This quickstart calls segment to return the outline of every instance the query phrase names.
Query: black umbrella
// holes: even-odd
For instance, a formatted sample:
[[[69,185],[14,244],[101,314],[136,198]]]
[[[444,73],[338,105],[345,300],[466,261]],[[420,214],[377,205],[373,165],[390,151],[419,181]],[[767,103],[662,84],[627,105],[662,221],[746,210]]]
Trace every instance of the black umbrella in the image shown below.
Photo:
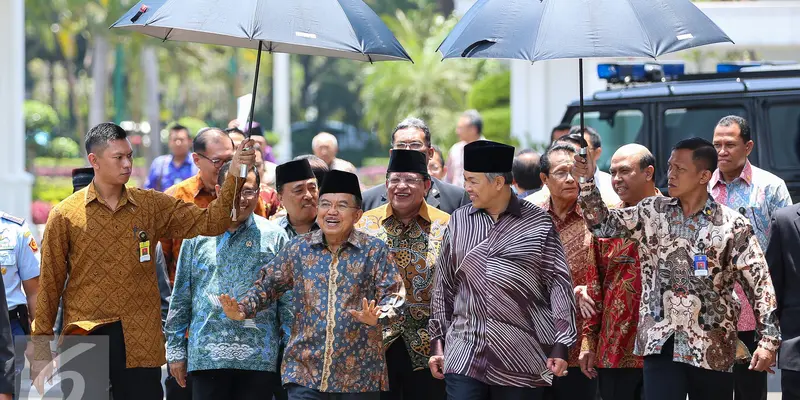
[[[247,132],[250,132],[253,117],[261,55],[262,51],[325,56],[365,61],[412,60],[382,20],[361,0],[143,0],[132,8],[110,27],[128,29],[165,40],[192,42],[258,49],[255,78]]]
[[[469,58],[521,59],[532,61],[571,58],[579,58],[580,90],[580,126],[584,130],[583,105],[583,58],[598,57],[657,57],[663,54],[708,44],[732,41],[725,33],[689,0],[478,0],[467,12],[438,48],[444,58],[464,57]]]

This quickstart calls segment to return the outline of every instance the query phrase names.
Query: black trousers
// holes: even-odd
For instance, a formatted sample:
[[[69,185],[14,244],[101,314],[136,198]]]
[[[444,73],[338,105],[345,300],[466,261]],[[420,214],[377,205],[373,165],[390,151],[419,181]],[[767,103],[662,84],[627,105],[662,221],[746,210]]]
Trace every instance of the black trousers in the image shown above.
[[[442,400],[446,398],[445,381],[434,378],[428,368],[414,372],[403,338],[399,338],[389,346],[385,353],[387,365],[390,392],[381,392],[380,400]]]
[[[595,400],[597,396],[598,386],[598,379],[590,379],[583,374],[579,367],[569,367],[567,376],[555,378],[551,387],[545,389],[544,399],[549,400]]]
[[[543,388],[528,388],[490,385],[467,376],[455,374],[446,374],[445,379],[447,395],[448,400],[543,400]]]
[[[783,400],[800,400],[800,372],[796,371],[789,370],[783,369],[781,372],[781,376],[782,396]]]
[[[246,400],[260,400],[271,398],[269,394],[273,392],[274,379],[277,374],[273,372],[227,369],[194,371],[190,373],[192,380],[192,399],[199,400],[235,399]]]
[[[126,355],[123,330],[120,321],[100,327],[89,335],[104,335],[109,337],[109,376],[112,396],[114,400],[162,400],[164,395],[161,383],[161,369],[157,367],[151,368],[126,368]],[[61,382],[62,392],[66,395],[72,392],[73,384],[72,380],[66,380]],[[91,377],[91,368],[97,366],[88,366],[88,372],[84,376]]]
[[[325,393],[295,384],[288,384],[286,387],[289,400],[380,400],[380,392],[354,393]]]
[[[733,375],[735,384],[734,389],[734,400],[767,400],[767,372],[761,372],[749,370],[749,359],[748,362],[742,364],[738,363],[734,365]],[[738,332],[739,339],[747,346],[751,353],[755,351],[758,345],[758,341],[754,331]]]
[[[673,339],[671,337],[664,345],[660,354],[645,356],[644,361],[644,378],[645,396],[647,400],[686,400],[688,394],[690,400],[731,400],[734,386],[734,378],[732,373],[715,371],[699,368],[683,363],[672,361],[674,345]]]
[[[639,368],[597,368],[598,373],[600,394],[603,400],[642,400],[644,380],[643,375],[643,370]]]

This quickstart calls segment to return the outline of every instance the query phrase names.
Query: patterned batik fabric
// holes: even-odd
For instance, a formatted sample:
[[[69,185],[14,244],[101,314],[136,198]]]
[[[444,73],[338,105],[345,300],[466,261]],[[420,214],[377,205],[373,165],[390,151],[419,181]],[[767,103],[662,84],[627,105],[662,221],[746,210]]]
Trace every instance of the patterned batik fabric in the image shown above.
[[[553,210],[550,196],[548,196],[537,205],[547,211],[554,222],[565,251],[574,286],[586,286],[590,294],[597,296],[600,291],[599,281],[597,273],[594,249],[594,239],[592,234],[587,228],[577,203],[573,207],[566,215],[564,219],[559,218]],[[599,315],[585,320],[580,313],[576,314],[576,322],[579,332],[578,342],[569,349],[569,367],[579,367],[578,360],[581,350],[594,350],[587,336],[590,324],[595,323]]]
[[[785,183],[782,179],[766,171],[751,165],[748,159],[739,177],[729,182],[723,182],[721,173],[718,168],[714,173],[708,185],[713,198],[719,203],[727,206],[748,218],[755,232],[762,250],[766,250],[771,218],[778,209],[792,204],[791,198]],[[752,331],[756,329],[756,322],[752,308],[748,303],[741,287],[737,284],[736,291],[742,307],[738,325],[738,331]]]
[[[283,384],[292,383],[324,392],[362,393],[389,390],[382,340],[382,330],[403,312],[405,291],[402,279],[386,245],[382,241],[354,229],[348,239],[334,253],[325,242],[323,232],[319,230],[295,237],[272,261],[263,267],[255,284],[240,301],[240,308],[249,318],[276,301],[283,293],[292,290],[289,306],[295,316],[282,364]],[[368,326],[355,319],[347,310],[361,310],[363,298],[374,300],[380,305],[382,313],[377,326]]]
[[[405,225],[393,215],[391,205],[387,204],[365,213],[355,227],[382,240],[387,244],[403,278],[406,291],[406,310],[396,321],[385,328],[383,334],[385,348],[402,336],[414,371],[428,368],[430,354],[430,337],[427,330],[430,313],[430,300],[434,282],[435,261],[439,253],[445,229],[450,218],[449,214],[429,206],[424,200],[417,217]]]
[[[293,314],[288,310],[289,293],[247,321],[235,321],[225,317],[218,299],[219,294],[227,294],[234,298],[242,297],[251,286],[263,265],[267,264],[289,240],[283,229],[260,216],[252,216],[233,232],[226,232],[216,237],[201,236],[183,241],[165,331],[167,339],[167,360],[171,363],[188,360],[188,371],[220,369],[267,371],[276,372],[282,329],[288,339]]]
[[[124,335],[127,367],[160,367],[166,362],[160,312],[160,296],[157,283],[154,251],[158,238],[186,238],[201,235],[215,236],[224,233],[231,223],[230,213],[236,189],[235,177],[229,176],[224,183],[220,197],[204,209],[156,191],[126,187],[117,206],[113,211],[98,195],[93,183],[64,200],[51,211],[42,244],[40,286],[33,334],[42,340],[36,340],[36,360],[52,358],[48,341],[52,334],[59,303],[63,295],[64,334],[84,334],[106,324],[121,321]],[[141,238],[147,239],[149,259],[140,259]]]
[[[642,356],[660,353],[662,345],[674,335],[674,361],[716,371],[731,371],[736,355],[739,302],[734,294],[734,284],[738,282],[744,289],[747,299],[754,305],[758,330],[761,335],[759,346],[775,352],[781,342],[775,314],[776,303],[774,290],[762,252],[749,221],[737,212],[714,201],[710,196],[702,209],[693,215],[685,216],[677,198],[651,197],[643,200],[636,206],[609,211],[592,182],[582,185],[580,201],[586,222],[596,236],[604,238],[617,237],[627,238],[638,243],[642,278],[642,293],[635,354]],[[708,276],[694,276],[694,256],[702,253],[707,256]]]
[[[545,364],[548,357],[567,359],[569,347],[576,342],[575,308],[572,282],[564,250],[552,220],[542,209],[512,195],[507,208],[495,221],[485,211],[469,206],[459,208],[451,216],[436,265],[434,291],[431,303],[432,316],[429,323],[432,355],[444,355],[446,373],[465,375],[491,385],[524,387],[549,386],[554,377]]]

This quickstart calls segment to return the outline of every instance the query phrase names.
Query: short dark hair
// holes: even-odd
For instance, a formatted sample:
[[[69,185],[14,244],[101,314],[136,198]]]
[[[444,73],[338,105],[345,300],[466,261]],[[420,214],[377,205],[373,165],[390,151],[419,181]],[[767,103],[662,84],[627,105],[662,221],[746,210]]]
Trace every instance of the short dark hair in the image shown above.
[[[584,147],[585,141],[584,137],[580,133],[574,132],[576,133],[571,133],[561,137],[557,139],[552,143],[551,143],[550,147],[554,147],[554,146],[566,144],[566,143],[571,144],[578,148]]]
[[[101,147],[105,148],[111,140],[123,140],[127,138],[127,132],[121,127],[113,123],[101,123],[90,129],[86,135],[85,140],[85,149],[88,155]]]
[[[326,163],[320,158],[312,154],[304,154],[296,156],[293,160],[301,160],[305,159],[308,160],[314,175],[317,180],[317,184],[319,187],[322,183],[327,173],[330,170]],[[276,190],[280,193],[283,186],[284,185],[276,186]]]
[[[712,143],[704,139],[697,137],[686,139],[680,141],[674,146],[672,150],[692,150],[692,157],[696,167],[714,172],[717,167],[717,153]]]
[[[226,161],[220,169],[218,173],[217,180],[217,184],[222,187],[226,179],[228,173],[232,164],[232,161]],[[248,175],[253,172],[256,176],[256,186],[260,188],[261,181],[261,177],[254,165],[252,168],[248,169]]]
[[[655,166],[655,158],[652,153],[648,151],[643,155],[642,156],[639,163],[640,169],[643,170],[650,166],[656,167]]]
[[[212,128],[205,128],[200,130],[194,139],[192,147],[194,152],[201,153],[205,153],[207,149],[207,145],[209,141],[218,136],[221,136],[229,139],[233,146],[233,141],[227,133],[218,128]]]
[[[557,131],[567,131],[571,129],[571,125],[566,123],[561,123],[553,128],[551,131],[550,139],[551,143],[555,140],[554,136]]]
[[[729,115],[724,117],[719,121],[717,125],[727,127],[731,126],[734,124],[738,125],[740,129],[740,136],[745,144],[751,140],[751,130],[750,126],[748,122],[745,118],[739,116],[733,115]]]
[[[519,187],[527,191],[528,190],[536,189],[541,187],[542,183],[540,175],[540,169],[539,154],[530,149],[526,149],[519,152],[513,161],[512,170],[513,179]],[[533,155],[536,157],[522,157],[527,155]]]
[[[551,164],[549,158],[552,153],[559,152],[566,152],[573,155],[577,152],[574,147],[566,144],[562,144],[556,143],[547,150],[544,155],[540,156],[540,172],[548,176],[550,175]]]
[[[190,133],[188,128],[184,126],[179,124],[175,124],[169,128],[169,133],[171,134],[174,132],[185,131],[187,135],[187,137],[190,137]]]
[[[591,143],[593,148],[601,148],[602,146],[601,138],[597,131],[589,126],[585,126],[583,132],[589,136],[589,140]],[[574,126],[570,128],[569,135],[579,135],[582,137],[584,136],[579,134],[582,132],[580,126]]]
[[[483,122],[482,117],[478,111],[474,109],[466,110],[462,115],[462,117],[468,117],[470,125],[475,127],[478,133],[478,134],[482,134]]]
[[[446,160],[445,162],[445,157],[442,151],[439,147],[434,145],[432,148],[434,151],[436,155],[438,155],[441,161],[443,167],[445,166]]]
[[[415,128],[420,130],[424,133],[424,137],[425,145],[429,147],[431,146],[431,135],[430,130],[426,123],[422,119],[414,117],[408,117],[399,123],[394,129],[391,136],[392,143],[394,143],[395,137],[396,132],[402,129]]]

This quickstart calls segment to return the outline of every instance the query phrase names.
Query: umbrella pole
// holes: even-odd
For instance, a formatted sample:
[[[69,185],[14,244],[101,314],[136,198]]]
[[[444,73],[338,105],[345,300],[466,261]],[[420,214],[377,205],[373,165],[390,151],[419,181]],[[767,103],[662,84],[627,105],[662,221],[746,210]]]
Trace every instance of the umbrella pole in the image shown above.
[[[584,113],[584,96],[583,73],[583,60],[581,57],[579,60],[579,110],[580,128],[581,142],[582,146],[579,151],[579,155],[586,159],[587,155],[587,148],[588,144],[586,143],[584,137],[585,128]],[[584,177],[580,177],[579,180],[580,183],[585,183]]]
[[[244,135],[249,138],[254,116],[254,109],[256,96],[257,86],[259,75],[261,57],[263,42],[259,40],[259,44],[258,48],[257,59],[253,86],[251,99],[250,112],[248,117],[247,130]]]

